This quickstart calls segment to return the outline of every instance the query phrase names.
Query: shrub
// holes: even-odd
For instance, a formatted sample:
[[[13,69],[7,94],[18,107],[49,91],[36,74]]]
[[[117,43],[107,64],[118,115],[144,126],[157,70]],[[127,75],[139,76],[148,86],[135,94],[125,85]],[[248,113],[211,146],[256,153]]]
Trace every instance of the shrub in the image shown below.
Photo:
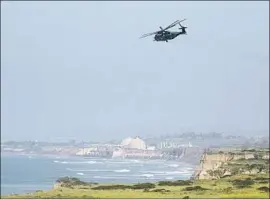
[[[84,195],[80,198],[85,199],[92,199],[93,197],[92,196]]]
[[[189,196],[185,196],[185,197],[182,198],[184,199],[189,199]]]
[[[170,190],[162,189],[155,189],[150,192],[170,192]]]
[[[249,178],[250,179],[243,180],[237,179],[232,181],[232,183],[235,187],[240,188],[244,188],[249,187],[255,183],[255,181],[254,181]]]
[[[256,189],[259,190],[260,190],[260,191],[269,193],[270,192],[270,188],[265,186],[261,187]]]
[[[263,156],[262,155],[257,153],[258,154],[254,154],[254,158],[257,159],[255,160],[262,159]]]
[[[218,169],[216,170],[207,170],[207,173],[212,177],[219,179],[224,175],[224,170]]]
[[[89,185],[91,184],[84,182],[77,178],[71,177],[61,177],[63,178],[59,178],[56,182],[60,184],[62,185],[60,186],[72,188],[70,187],[75,186],[81,185],[79,186],[84,185],[84,186]]]
[[[106,185],[94,187],[91,189],[96,190],[120,190],[131,189],[136,190],[143,189],[145,190],[155,188],[155,184],[151,183],[140,183],[142,184],[137,184],[132,186],[124,185]]]
[[[180,180],[176,181],[161,181],[157,184],[160,186],[182,186],[191,185],[193,182],[189,180]]]
[[[132,186],[120,185],[105,185],[101,186],[93,187],[92,190],[120,190],[131,189]]]
[[[74,188],[73,186],[68,184],[65,184],[61,186],[71,189],[75,189]]]
[[[138,189],[151,189],[155,188],[155,184],[151,183],[142,183],[138,184],[131,186],[131,189],[137,190]]]
[[[222,192],[227,193],[231,193],[233,189],[232,187],[230,187],[222,189]]]
[[[83,186],[84,187],[80,187],[80,189],[89,189],[89,187]]]
[[[234,167],[230,169],[230,171],[232,175],[236,175],[240,173],[240,167]]]
[[[269,178],[261,177],[257,177],[253,180],[260,181],[268,181],[268,183],[270,179]]]
[[[238,159],[238,161],[242,161],[247,160],[245,158],[242,158]]]
[[[244,151],[248,152],[256,152],[256,150],[254,149],[248,149]]]
[[[187,191],[204,191],[209,189],[203,188],[200,186],[195,186],[193,187],[187,187],[182,190]]]
[[[269,184],[269,181],[260,181],[257,183],[264,184]]]

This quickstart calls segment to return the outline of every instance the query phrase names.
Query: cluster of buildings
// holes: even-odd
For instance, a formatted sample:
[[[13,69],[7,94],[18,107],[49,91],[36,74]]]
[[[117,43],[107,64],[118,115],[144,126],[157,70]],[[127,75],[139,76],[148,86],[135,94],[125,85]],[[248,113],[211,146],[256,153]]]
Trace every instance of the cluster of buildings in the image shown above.
[[[171,156],[180,158],[184,154],[183,150],[187,147],[192,147],[191,143],[184,145],[176,144],[172,142],[162,142],[154,146],[150,146],[146,144],[147,143],[138,136],[133,138],[129,137],[125,139],[119,144],[104,144],[90,145],[86,148],[81,148],[77,151],[76,155],[83,156],[98,157],[121,158],[145,159],[162,159],[160,158]]]
[[[153,158],[157,159],[162,157],[162,153],[153,146],[147,146],[147,144],[142,139],[138,137],[137,137],[132,138],[130,137],[125,139],[119,144],[118,145],[106,144],[95,146],[97,145],[93,145],[90,147],[78,149],[80,150],[75,154],[78,155],[82,156],[101,157],[122,158],[144,158],[149,159]]]
[[[130,137],[125,139],[124,139],[119,146],[119,147],[114,150],[112,156],[114,158],[147,158],[151,159],[155,158],[160,158],[162,157],[162,153],[153,146],[147,146],[145,142],[141,139],[139,137],[131,138]]]
[[[163,142],[161,142],[158,146],[159,149],[167,149],[174,148],[189,147],[193,147],[193,146],[190,142],[187,144],[181,144],[173,142],[165,141]]]

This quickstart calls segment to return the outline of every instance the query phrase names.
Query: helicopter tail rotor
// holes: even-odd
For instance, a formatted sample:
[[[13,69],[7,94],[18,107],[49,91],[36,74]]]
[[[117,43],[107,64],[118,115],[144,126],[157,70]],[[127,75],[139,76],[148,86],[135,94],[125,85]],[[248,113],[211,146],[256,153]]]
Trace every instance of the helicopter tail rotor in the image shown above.
[[[188,27],[181,26],[181,28],[178,28],[182,31],[181,34],[183,34],[187,35],[186,28]]]
[[[178,23],[180,27],[179,30],[182,30],[182,34],[187,34],[186,31],[187,28],[189,28],[181,25],[181,21]],[[182,19],[182,21],[183,21],[183,20]]]
[[[180,30],[184,30],[188,28],[188,27],[180,26],[182,27],[178,29]]]

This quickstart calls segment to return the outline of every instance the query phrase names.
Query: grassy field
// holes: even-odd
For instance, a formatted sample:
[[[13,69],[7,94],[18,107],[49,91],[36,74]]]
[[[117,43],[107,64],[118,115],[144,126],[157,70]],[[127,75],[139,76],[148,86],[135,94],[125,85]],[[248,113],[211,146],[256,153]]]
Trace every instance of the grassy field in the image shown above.
[[[269,174],[262,174],[258,175],[240,175],[224,178],[217,180],[206,180],[184,181],[173,181],[159,182],[154,184],[120,185],[110,185],[92,184],[79,181],[79,182],[59,187],[59,188],[48,191],[36,191],[35,193],[20,195],[3,196],[2,198],[55,198],[265,198],[269,199]]]

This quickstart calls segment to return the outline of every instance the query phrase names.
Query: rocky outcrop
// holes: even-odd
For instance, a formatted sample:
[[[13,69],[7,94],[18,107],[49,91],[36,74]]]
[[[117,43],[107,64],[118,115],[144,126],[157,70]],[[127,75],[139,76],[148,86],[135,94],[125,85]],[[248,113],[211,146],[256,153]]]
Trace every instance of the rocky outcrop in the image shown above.
[[[211,177],[208,172],[208,170],[215,170],[219,168],[223,163],[229,161],[233,159],[233,155],[231,154],[222,154],[224,153],[216,154],[212,154],[204,153],[201,159],[200,164],[198,168],[193,176],[194,179],[210,179]]]
[[[251,152],[239,152],[235,153],[227,152],[220,152],[216,153],[206,152],[202,155],[199,166],[195,171],[192,177],[192,179],[213,179],[232,174],[232,172],[225,167],[229,163],[233,161],[245,160],[249,160],[256,159],[257,157],[257,153],[255,152],[249,153]],[[252,168],[247,170],[241,169],[237,169],[237,173],[250,174],[263,173],[265,172],[260,169],[256,169],[256,165],[255,168]],[[269,159],[269,152],[265,152],[265,154],[260,158],[263,159]]]
[[[61,183],[56,183],[53,185],[53,189],[57,189],[61,188]]]

